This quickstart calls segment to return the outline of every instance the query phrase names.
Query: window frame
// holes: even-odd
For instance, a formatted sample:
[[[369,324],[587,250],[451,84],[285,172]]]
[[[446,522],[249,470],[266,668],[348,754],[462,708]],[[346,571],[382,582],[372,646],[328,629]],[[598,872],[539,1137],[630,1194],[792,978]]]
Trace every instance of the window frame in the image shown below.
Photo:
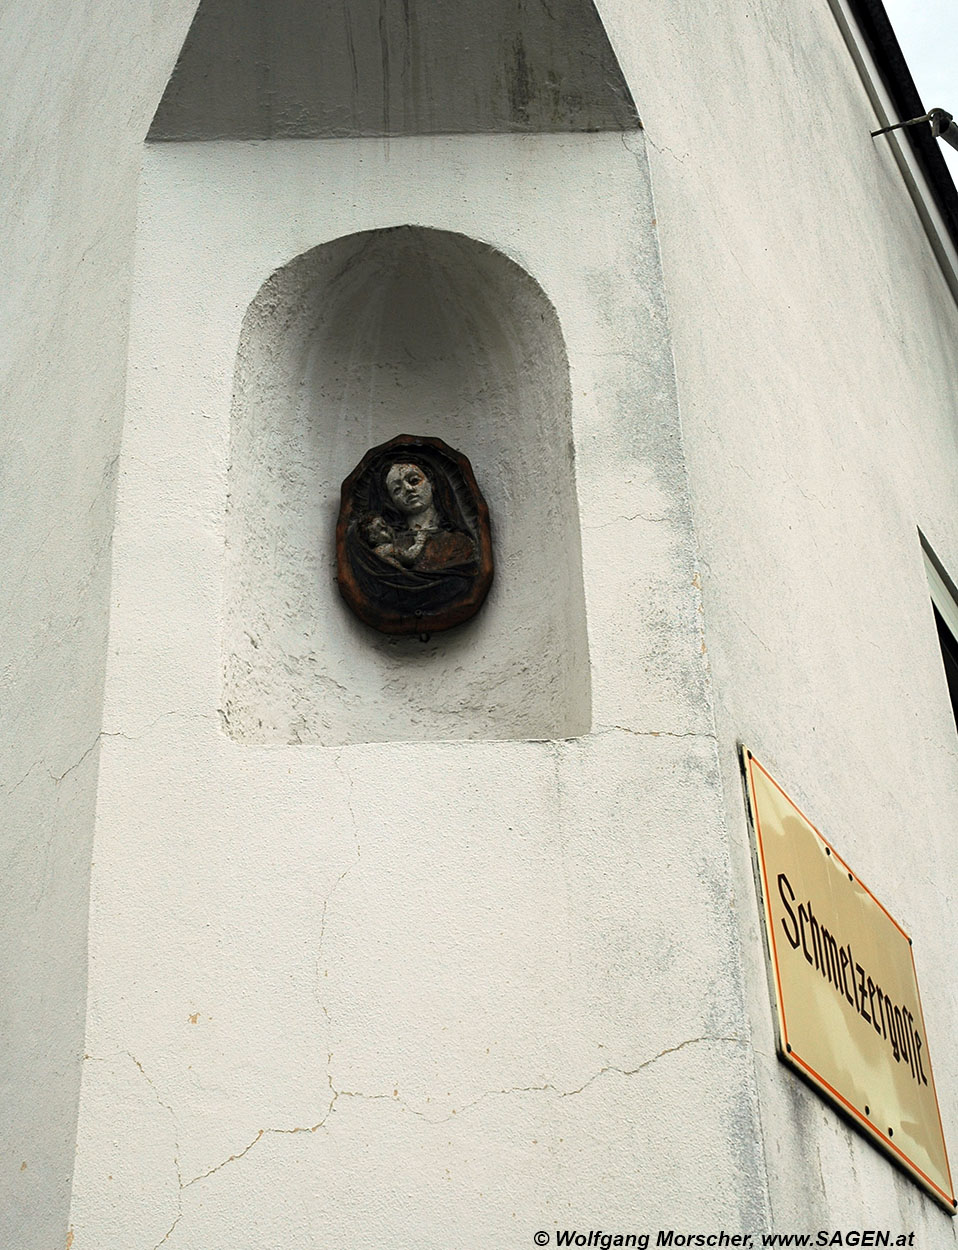
[[[922,551],[927,582],[932,603],[946,681],[957,730],[958,726],[958,591],[925,539],[921,534]]]

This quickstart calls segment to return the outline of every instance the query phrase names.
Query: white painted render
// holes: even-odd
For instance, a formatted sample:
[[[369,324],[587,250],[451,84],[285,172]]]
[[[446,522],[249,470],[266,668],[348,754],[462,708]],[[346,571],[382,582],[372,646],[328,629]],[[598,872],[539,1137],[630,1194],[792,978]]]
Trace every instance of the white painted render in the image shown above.
[[[609,1202],[623,1221],[636,1203],[664,1223],[675,1197],[661,1192],[647,1158],[645,1104],[664,1104],[651,1140],[684,1176],[682,1204],[744,1227],[763,1219],[763,1194],[725,843],[712,821],[720,814],[693,550],[643,141],[611,135],[373,140],[151,147],[144,166],[113,571],[113,595],[92,905],[88,1055],[72,1216],[76,1246],[120,1246],[133,1228],[173,1246],[275,1243],[309,1246],[318,1235],[359,1247],[414,1233],[419,1246],[447,1246],[455,1224],[494,1245]],[[485,482],[495,516],[551,486],[564,543],[581,541],[593,708],[575,739],[516,742],[430,741],[427,664],[501,662],[505,681],[539,606],[524,597],[531,578],[546,596],[551,560],[575,567],[579,552],[545,543],[523,579],[510,576],[540,537],[503,516],[496,530],[501,592],[474,630],[481,652],[438,646],[391,679],[406,700],[406,724],[387,701],[334,587],[329,552],[340,478],[387,429],[343,414],[342,430],[323,412],[332,400],[306,351],[298,401],[337,468],[316,467],[323,508],[283,528],[283,542],[328,547],[314,563],[321,628],[313,642],[352,699],[384,706],[384,722],[347,746],[226,735],[221,717],[222,648],[244,616],[278,634],[303,624],[297,595],[276,596],[265,581],[229,574],[230,515],[250,493],[230,467],[231,435],[249,419],[235,388],[262,386],[257,368],[233,372],[247,310],[270,274],[308,250],[348,233],[410,223],[478,240],[503,254],[485,276],[516,272],[563,332],[571,403],[576,495],[561,486],[569,429],[553,450],[505,422],[501,435],[437,409],[424,433],[453,438],[500,471]],[[301,420],[281,399],[254,446],[282,440]],[[599,1115],[606,1145],[588,1162],[577,1122]],[[161,1130],[134,1150],[136,1092]],[[580,234],[600,182],[610,216],[605,229]],[[276,1172],[252,1217],[248,1194],[263,1157]],[[304,442],[293,436],[272,471],[295,470]],[[461,709],[466,731],[484,710],[479,688]],[[483,344],[483,310],[449,304],[447,317],[471,316]],[[525,305],[507,280],[503,316],[520,317]],[[711,1167],[697,1158],[702,1125],[716,1144]],[[666,834],[677,791],[690,820]],[[315,1169],[315,1195],[304,1202],[298,1168]],[[265,623],[249,583],[271,597]],[[291,684],[315,683],[314,669],[298,667]],[[570,211],[547,218],[542,205],[562,201]],[[660,1081],[687,1096],[662,1098]]]
[[[874,115],[826,0],[740,6],[603,0],[597,5],[646,129],[644,135],[491,136],[140,146],[190,19],[190,4],[42,6],[2,15],[14,191],[6,204],[4,508],[4,717],[4,1056],[0,1242],[23,1250],[241,1247],[530,1245],[536,1228],[891,1228],[934,1250],[955,1244],[954,1222],[778,1063],[735,746],[743,738],[912,935],[947,1141],[958,1151],[957,1001],[953,985],[958,749],[929,604],[917,528],[958,581],[957,312],[889,150],[869,137]],[[528,275],[554,309],[568,361],[592,713],[570,738],[447,741],[237,742],[221,729],[231,404],[243,316],[266,279],[308,249],[355,232],[411,222],[486,242]]]
[[[3,4],[0,17],[2,193],[0,197],[0,506],[3,520],[0,547],[0,1056],[0,1245],[16,1250],[62,1247],[66,1236],[85,1019],[88,901],[109,591],[109,551],[126,370],[126,338],[141,144],[191,18],[190,1]]]
[[[958,313],[889,150],[870,137],[873,113],[827,3],[715,6],[680,2],[635,24],[628,5],[599,4],[646,128],[698,549],[737,908],[747,979],[772,1220],[779,1230],[865,1225],[915,1231],[915,1244],[953,1246],[956,1224],[777,1063],[736,750],[743,739],[911,934],[952,1167],[958,1150],[958,1072],[952,1050],[958,1012],[953,968],[958,870],[958,747],[925,580],[919,526],[954,579],[958,556]]]

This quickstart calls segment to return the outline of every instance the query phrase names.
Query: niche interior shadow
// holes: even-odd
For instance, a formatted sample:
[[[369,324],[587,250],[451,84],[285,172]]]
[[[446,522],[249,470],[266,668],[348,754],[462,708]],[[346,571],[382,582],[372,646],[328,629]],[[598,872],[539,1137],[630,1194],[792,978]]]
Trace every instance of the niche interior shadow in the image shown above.
[[[568,363],[558,318],[546,295],[527,272],[485,243],[440,230],[403,226],[346,236],[312,249],[274,273],[257,294],[244,318],[234,380],[228,499],[223,714],[228,733],[245,743],[344,743],[398,740],[555,738],[584,733],[590,725],[589,667],[574,468]],[[468,456],[491,509],[497,575],[488,599],[476,619],[428,641],[381,635],[352,617],[336,590],[334,534],[341,483],[369,448],[401,433],[439,437]]]

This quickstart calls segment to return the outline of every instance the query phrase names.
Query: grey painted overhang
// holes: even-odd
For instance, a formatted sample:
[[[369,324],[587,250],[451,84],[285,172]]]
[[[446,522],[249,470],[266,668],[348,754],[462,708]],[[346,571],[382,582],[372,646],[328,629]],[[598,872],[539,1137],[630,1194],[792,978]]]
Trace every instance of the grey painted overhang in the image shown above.
[[[150,141],[376,136],[417,134],[629,130],[640,125],[631,94],[592,0],[202,0],[148,134]]]

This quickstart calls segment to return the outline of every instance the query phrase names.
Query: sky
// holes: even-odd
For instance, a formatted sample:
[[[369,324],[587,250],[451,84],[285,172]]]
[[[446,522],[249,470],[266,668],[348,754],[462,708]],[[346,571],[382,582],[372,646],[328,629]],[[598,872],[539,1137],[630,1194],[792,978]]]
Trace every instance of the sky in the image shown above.
[[[958,119],[958,0],[884,0],[884,6],[895,31],[925,108],[942,107]],[[939,141],[954,180],[958,183],[958,151]]]

